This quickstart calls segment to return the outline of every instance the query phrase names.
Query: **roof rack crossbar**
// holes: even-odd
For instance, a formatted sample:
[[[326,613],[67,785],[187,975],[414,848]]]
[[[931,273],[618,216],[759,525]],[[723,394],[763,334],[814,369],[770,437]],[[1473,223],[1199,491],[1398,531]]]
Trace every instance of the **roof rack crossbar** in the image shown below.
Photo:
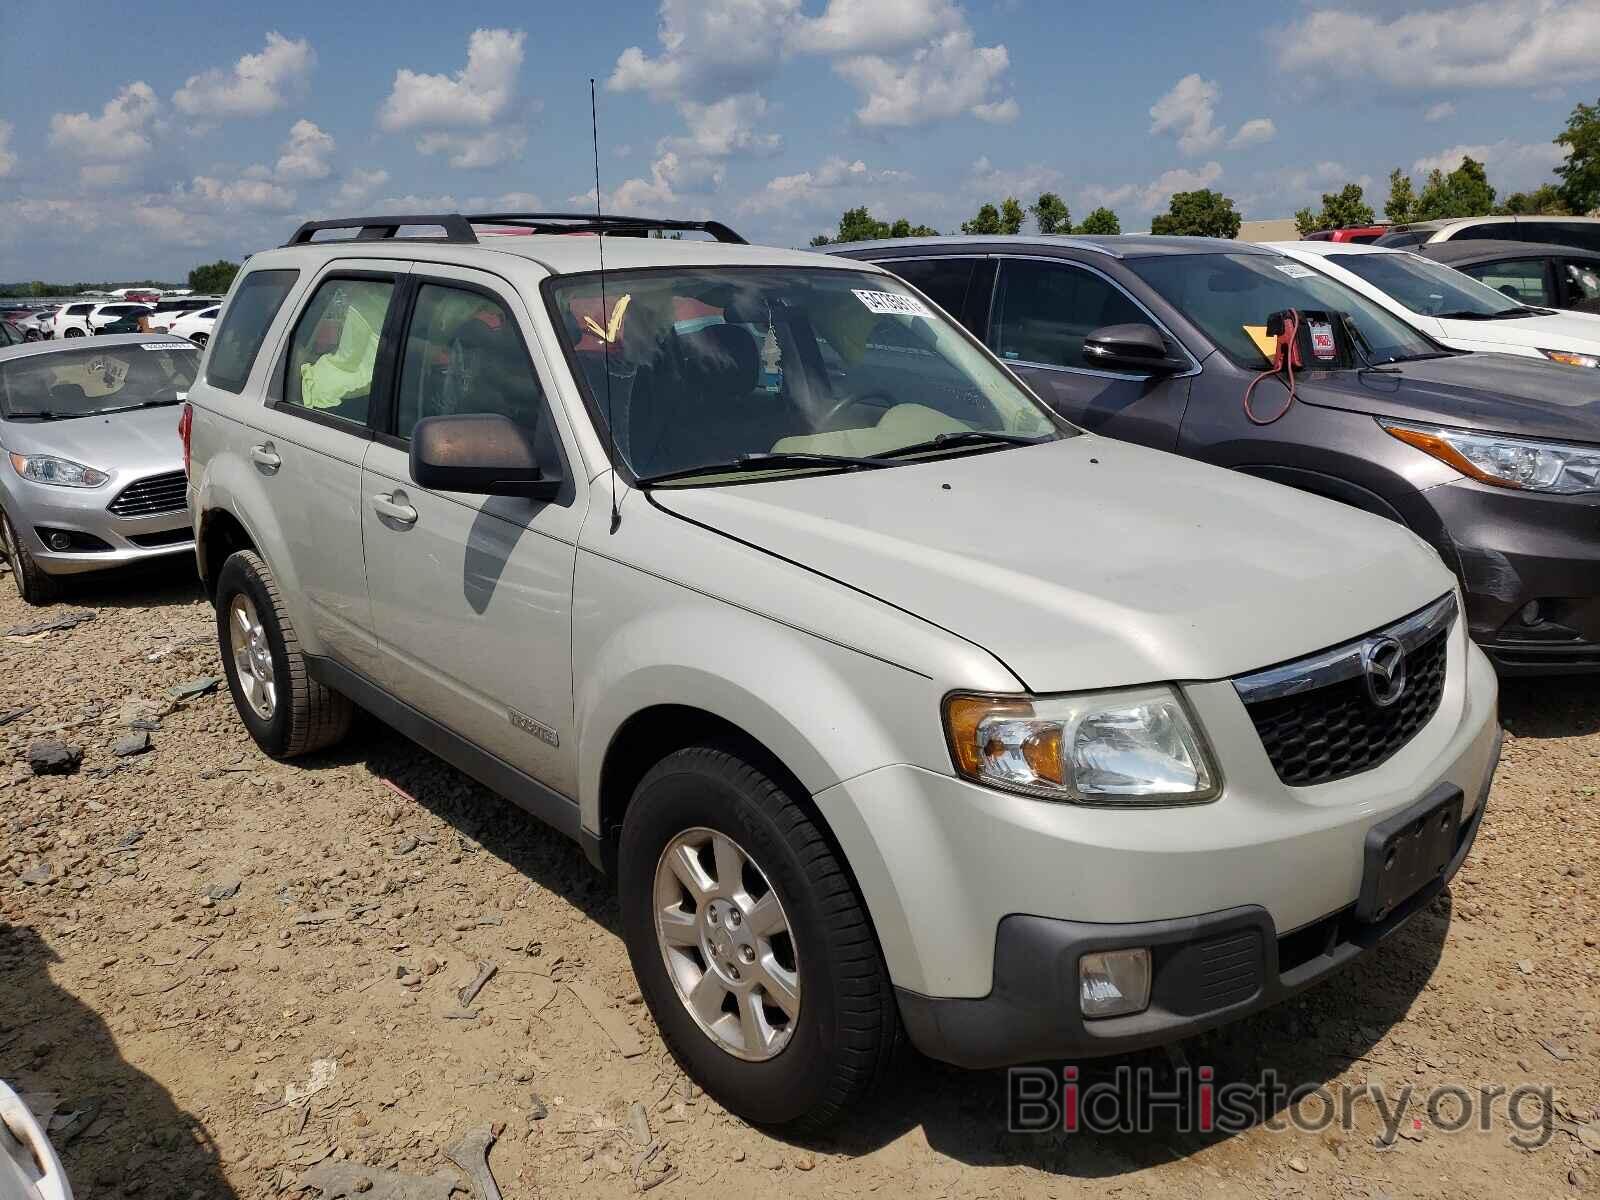
[[[444,237],[405,237],[397,240],[472,244],[478,241],[469,221],[458,214],[415,214],[331,219],[304,222],[284,245],[293,246],[314,242],[316,233],[324,230],[357,229],[356,241],[397,239],[399,230],[405,227],[437,227],[443,229]]]
[[[643,236],[652,231],[677,232],[703,232],[711,235],[716,241],[733,244],[746,244],[746,239],[722,222],[707,220],[686,220],[610,214],[552,212],[508,212],[504,213],[470,214],[463,218],[470,225],[498,225],[526,228],[540,232],[559,233],[585,233],[604,232],[627,236]]]

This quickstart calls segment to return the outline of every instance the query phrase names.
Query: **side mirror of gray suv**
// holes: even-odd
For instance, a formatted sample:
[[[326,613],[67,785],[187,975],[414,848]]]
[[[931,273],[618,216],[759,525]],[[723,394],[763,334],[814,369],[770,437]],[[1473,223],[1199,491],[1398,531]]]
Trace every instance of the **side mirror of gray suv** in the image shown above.
[[[472,494],[520,496],[535,499],[553,499],[558,493],[562,478],[542,473],[530,432],[506,417],[495,413],[424,418],[413,429],[410,452],[410,472],[414,483],[423,488]]]
[[[1152,326],[1140,323],[1127,323],[1100,327],[1086,336],[1083,346],[1085,357],[1089,363],[1115,369],[1141,371],[1156,374],[1182,370],[1189,365],[1185,360],[1170,355],[1162,335]]]

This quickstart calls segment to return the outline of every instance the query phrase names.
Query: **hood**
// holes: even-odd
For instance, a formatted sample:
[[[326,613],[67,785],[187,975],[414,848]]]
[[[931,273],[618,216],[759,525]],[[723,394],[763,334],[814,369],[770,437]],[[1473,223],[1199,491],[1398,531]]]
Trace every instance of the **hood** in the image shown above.
[[[1044,692],[1226,677],[1323,649],[1395,620],[1453,588],[1453,578],[1422,541],[1395,524],[1302,492],[1141,447],[1083,434],[1065,441],[887,469],[713,488],[654,490],[651,496],[662,508],[861,590],[989,650],[1034,691]]]
[[[1398,373],[1341,371],[1298,376],[1297,394],[1302,401],[1323,407],[1485,431],[1569,441],[1600,443],[1600,370],[1569,367],[1530,357],[1488,353],[1469,353],[1398,364]]]
[[[182,470],[182,447],[177,431],[181,404],[111,414],[54,421],[7,421],[0,436],[7,450],[21,453],[54,455],[104,470],[113,476],[112,484],[152,473]]]
[[[1600,353],[1600,318],[1582,313],[1558,312],[1549,315],[1493,320],[1455,320],[1435,318],[1446,337],[1488,344]]]

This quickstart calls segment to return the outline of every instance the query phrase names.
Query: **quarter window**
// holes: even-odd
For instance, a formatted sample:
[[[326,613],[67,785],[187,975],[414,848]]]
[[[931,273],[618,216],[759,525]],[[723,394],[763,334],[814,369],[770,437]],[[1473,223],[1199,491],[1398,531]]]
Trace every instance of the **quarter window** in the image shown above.
[[[445,415],[492,414],[505,416],[533,431],[545,421],[544,393],[514,321],[502,302],[480,292],[429,283],[420,286],[406,339],[397,400],[396,434],[407,440],[419,419]]]
[[[242,392],[267,332],[298,275],[296,270],[260,270],[249,273],[240,283],[231,300],[228,313],[213,339],[206,367],[206,380],[211,385],[236,394]]]
[[[285,404],[359,424],[367,422],[380,339],[395,286],[392,281],[333,277],[322,281],[298,319],[291,346],[284,392]]]
[[[1553,301],[1546,286],[1545,259],[1529,259],[1503,260],[1462,267],[1464,272],[1519,303],[1531,305],[1550,305]]]
[[[1082,349],[1086,336],[1103,326],[1127,323],[1150,324],[1150,318],[1127,296],[1107,280],[1088,271],[1069,266],[1014,259],[1003,263],[995,305],[993,344],[1003,359],[1069,368],[1104,369],[1088,361]]]
[[[1565,307],[1584,312],[1600,313],[1600,264],[1588,261],[1567,260],[1563,265],[1566,295]]]
[[[893,259],[877,263],[919,289],[959,321],[962,317],[967,293],[978,259],[970,257],[962,258],[918,259]]]

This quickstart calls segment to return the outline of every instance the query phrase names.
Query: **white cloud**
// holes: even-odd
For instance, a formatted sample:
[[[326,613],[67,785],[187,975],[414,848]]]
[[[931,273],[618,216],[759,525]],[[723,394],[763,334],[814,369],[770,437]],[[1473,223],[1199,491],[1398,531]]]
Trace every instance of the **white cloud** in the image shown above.
[[[778,134],[758,133],[753,126],[767,115],[767,102],[758,92],[731,95],[709,104],[685,100],[678,105],[689,131],[688,137],[670,137],[662,140],[660,149],[678,152],[683,155],[721,158],[737,155],[774,153],[781,149],[782,139]]]
[[[0,178],[7,177],[14,169],[17,162],[17,156],[8,148],[14,127],[10,122],[0,119]]]
[[[967,192],[986,201],[992,201],[1006,197],[1016,197],[1029,203],[1041,192],[1058,189],[1066,178],[1060,170],[1041,163],[1030,164],[1020,169],[1007,170],[995,166],[987,156],[982,156],[973,162],[969,170]]]
[[[125,187],[131,182],[133,175],[131,165],[124,163],[88,164],[81,166],[78,172],[80,183],[84,188],[92,190],[102,190]]]
[[[861,55],[837,63],[836,72],[864,92],[864,101],[855,114],[861,125],[874,128],[919,126],[968,114],[993,124],[1013,121],[1020,111],[1015,100],[1002,94],[1010,59],[1005,45],[977,46],[970,30],[964,28],[943,35],[905,58],[893,59],[879,55]]]
[[[308,119],[300,119],[292,127],[288,138],[283,145],[275,169],[280,179],[325,179],[332,171],[328,160],[335,151],[335,139]]]
[[[847,55],[898,53],[965,27],[965,19],[953,0],[830,0],[819,18],[799,18],[788,32],[788,45],[797,52]]]
[[[660,52],[653,56],[638,46],[627,47],[618,58],[606,87],[614,91],[645,91],[657,99],[713,101],[733,93],[750,91],[770,77],[778,66],[791,23],[801,11],[801,0],[661,0],[658,33]]]
[[[1423,117],[1425,122],[1432,123],[1447,119],[1455,114],[1457,108],[1453,102],[1445,101],[1432,105],[1425,110]]]
[[[1275,35],[1279,67],[1287,72],[1347,79],[1373,78],[1394,89],[1525,88],[1591,80],[1600,74],[1600,7],[1591,0],[1485,0],[1475,3],[1420,9],[1389,18],[1341,9],[1319,9]]]
[[[135,222],[155,239],[163,243],[194,246],[208,244],[215,237],[210,221],[196,215],[192,209],[185,205],[148,201],[133,205],[131,212]]]
[[[172,97],[173,106],[181,112],[204,119],[260,116],[284,107],[292,96],[302,92],[317,58],[307,39],[291,40],[276,32],[268,32],[262,52],[241,56],[231,69],[215,68],[190,77]]]
[[[453,194],[419,195],[412,192],[404,195],[388,197],[379,202],[378,208],[387,213],[405,214],[414,213],[422,214],[458,211],[462,207]]]
[[[1507,138],[1493,143],[1455,145],[1433,154],[1420,157],[1413,163],[1413,171],[1423,175],[1436,168],[1447,174],[1458,167],[1465,156],[1484,163],[1489,180],[1502,193],[1551,181],[1551,173],[1564,159],[1564,148],[1548,142],[1518,143]]]
[[[293,207],[296,200],[296,192],[271,181],[252,178],[244,178],[228,181],[209,176],[195,176],[188,190],[174,189],[174,198],[217,207],[230,211],[285,210]]]
[[[700,210],[685,210],[680,192],[710,191],[720,187],[724,177],[721,166],[706,160],[684,160],[676,152],[668,151],[652,162],[650,178],[630,178],[608,193],[602,193],[602,207],[608,211],[629,213],[639,211],[675,209],[691,216],[698,215]],[[595,204],[595,193],[592,188],[585,193],[571,196],[570,200],[587,208]]]
[[[53,114],[50,125],[52,144],[66,152],[81,158],[99,162],[124,161],[146,155],[153,146],[147,128],[159,109],[159,102],[152,88],[141,80],[125,86],[114,98],[105,104],[99,117],[90,116],[87,112]]]
[[[1215,148],[1223,141],[1223,131],[1215,125],[1215,106],[1220,90],[1214,81],[1204,79],[1198,74],[1189,74],[1181,79],[1148,110],[1152,121],[1150,131],[1155,134],[1170,133],[1176,135],[1179,150],[1188,155],[1196,155]]]
[[[543,200],[536,194],[524,191],[512,191],[489,197],[468,197],[467,206],[469,210],[492,212],[541,211],[544,207]]]
[[[437,132],[424,134],[417,140],[416,149],[426,155],[447,154],[450,167],[464,169],[479,169],[497,166],[520,157],[526,142],[526,134],[517,129],[505,129],[473,134]]]
[[[511,106],[524,54],[525,32],[479,28],[469,35],[467,65],[453,76],[417,73],[403,67],[396,72],[392,90],[379,109],[378,124],[385,132],[486,126],[500,119]]]
[[[1275,124],[1270,118],[1256,118],[1244,122],[1229,140],[1227,145],[1231,149],[1239,149],[1251,146],[1265,144],[1275,139],[1277,131]]]
[[[1114,187],[1091,185],[1083,189],[1080,195],[1080,205],[1086,209],[1101,206],[1112,208],[1131,205],[1136,212],[1145,213],[1164,208],[1175,193],[1209,188],[1222,178],[1223,170],[1218,162],[1210,161],[1197,168],[1174,168],[1163,173],[1154,180],[1144,184],[1126,184]]]
[[[380,168],[372,169],[356,168],[348,172],[334,196],[335,205],[353,205],[363,203],[389,182],[390,175],[387,170]]]
[[[813,169],[773,178],[760,191],[740,202],[739,209],[745,213],[760,213],[791,210],[828,202],[841,189],[856,190],[870,185],[904,181],[910,177],[903,172],[894,170],[872,170],[861,159],[849,160],[834,155]]]

